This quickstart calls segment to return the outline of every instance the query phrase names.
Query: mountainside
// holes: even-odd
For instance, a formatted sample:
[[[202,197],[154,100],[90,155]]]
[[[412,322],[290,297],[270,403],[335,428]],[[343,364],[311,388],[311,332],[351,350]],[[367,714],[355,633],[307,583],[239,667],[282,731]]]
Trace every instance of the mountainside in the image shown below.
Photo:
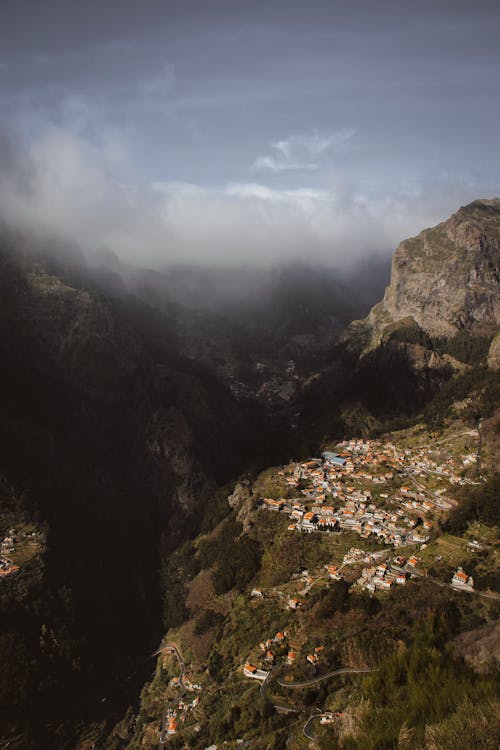
[[[478,200],[460,209],[451,218],[431,229],[425,229],[416,237],[405,240],[398,246],[393,258],[390,283],[381,302],[375,306],[365,320],[351,324],[347,335],[354,345],[361,344],[362,349],[373,348],[401,326],[416,326],[432,339],[453,338],[463,329],[478,335],[492,334],[500,325],[500,300],[498,292],[500,277],[500,198],[488,200]]]
[[[338,339],[330,363],[318,371],[303,390],[301,406],[303,431],[319,440],[332,433],[332,425],[339,436],[354,431],[369,435],[372,430],[412,423],[424,409],[441,419],[459,393],[467,394],[473,385],[487,397],[495,388],[499,357],[500,295],[500,198],[473,202],[433,229],[424,230],[415,238],[403,241],[394,253],[390,283],[383,298],[363,320],[353,321]]]
[[[498,512],[498,280],[500,201],[476,201],[436,228],[402,243],[395,254],[391,282],[381,303],[338,338],[339,326],[367,302],[350,303],[346,289],[308,270],[270,281],[261,309],[257,297],[216,307],[218,283],[199,310],[170,299],[164,276],[140,270],[133,281],[119,268],[87,266],[77,250],[39,247],[34,241],[4,233],[0,245],[0,410],[0,735],[15,750],[89,750],[134,750],[248,744],[258,749],[310,747],[343,750],[489,750],[497,747],[492,718],[497,708],[493,665],[484,655],[496,651],[500,587],[497,576]],[[152,681],[150,655],[164,637]],[[180,294],[197,276],[187,273]]]
[[[413,241],[405,241],[396,251],[390,288],[365,321],[353,323],[333,350],[332,362],[309,379],[300,400],[302,449],[309,444],[315,455],[270,468],[256,477],[244,477],[227,497],[226,516],[216,528],[181,547],[170,559],[168,571],[176,574],[175,598],[183,601],[183,616],[167,630],[152,679],[144,688],[138,715],[127,715],[105,742],[106,749],[239,747],[338,750],[494,750],[500,740],[498,676],[500,583],[498,576],[498,448],[500,385],[495,367],[498,337],[491,343],[498,326],[498,200],[471,204],[435,230],[425,230],[416,241],[421,252],[409,252]]]
[[[17,237],[3,237],[0,258],[0,357],[2,362],[0,398],[0,477],[3,486],[0,529],[7,538],[12,527],[20,535],[26,527],[45,534],[47,541],[36,563],[25,566],[2,582],[1,660],[3,675],[1,734],[11,738],[21,729],[21,747],[74,747],[71,733],[80,720],[108,715],[136,690],[147,664],[144,657],[157,642],[161,628],[162,593],[161,565],[170,550],[210,520],[210,508],[216,509],[218,487],[273,450],[272,430],[264,429],[257,409],[244,406],[206,368],[184,358],[166,332],[169,326],[151,310],[132,299],[118,304],[94,288],[80,261],[67,254],[63,263],[25,249]],[[53,648],[44,650],[41,633],[52,632]],[[20,596],[26,588],[33,589],[31,596]]]

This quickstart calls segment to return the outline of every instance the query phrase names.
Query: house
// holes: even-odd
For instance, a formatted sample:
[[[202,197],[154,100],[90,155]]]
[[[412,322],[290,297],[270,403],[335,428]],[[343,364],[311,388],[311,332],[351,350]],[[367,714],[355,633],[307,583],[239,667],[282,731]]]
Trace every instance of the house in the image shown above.
[[[344,466],[346,463],[346,459],[340,456],[339,454],[328,451],[323,451],[322,456],[326,463],[336,466]]]
[[[296,610],[300,608],[302,606],[302,602],[294,598],[290,598],[288,601],[288,608],[292,610]]]
[[[285,505],[285,501],[283,499],[277,500],[270,498],[263,498],[263,504],[270,510],[277,511],[281,511]]]
[[[467,575],[460,566],[452,577],[451,583],[452,587],[457,588],[468,591],[473,591],[474,582],[472,577]]]
[[[4,577],[17,572],[19,571],[19,566],[18,566],[14,564],[8,564],[4,567],[0,568],[0,577]]]
[[[318,654],[314,653],[312,654],[308,654],[306,658],[307,661],[313,665],[315,665],[319,662],[319,658]]]
[[[170,716],[168,720],[167,733],[170,734],[175,734],[177,730],[177,722],[175,716]]]
[[[329,578],[335,580],[339,580],[340,576],[338,572],[337,566],[329,564],[325,566],[325,567],[327,571]]]
[[[259,669],[250,663],[246,663],[243,668],[244,675],[250,678],[256,679],[262,681],[266,679],[269,673],[268,671],[262,670]]]
[[[253,588],[251,592],[251,597],[259,598],[263,598],[263,594],[261,590],[256,588]]]
[[[330,724],[334,722],[339,714],[337,714],[337,716],[331,712],[327,712],[323,714],[322,713],[320,720],[320,724]]]
[[[288,652],[286,662],[289,665],[293,665],[295,661],[297,656],[296,652],[292,650]]]

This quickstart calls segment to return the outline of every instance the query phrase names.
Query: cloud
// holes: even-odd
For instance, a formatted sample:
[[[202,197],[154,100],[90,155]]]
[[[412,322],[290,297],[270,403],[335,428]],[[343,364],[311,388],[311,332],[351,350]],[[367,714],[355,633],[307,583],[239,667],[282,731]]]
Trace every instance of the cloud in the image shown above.
[[[319,169],[318,157],[329,150],[338,148],[353,138],[355,130],[345,128],[329,134],[323,134],[316,130],[309,133],[291,135],[288,138],[270,143],[272,154],[261,155],[256,158],[251,167],[252,171],[268,171],[276,173],[288,171],[313,171]]]
[[[372,251],[393,249],[400,240],[444,219],[461,205],[475,198],[495,194],[499,186],[481,184],[471,178],[459,179],[455,176],[420,185],[393,185],[391,190],[333,181],[326,190],[303,186],[278,190],[260,182],[234,182],[211,187],[176,181],[146,182],[140,180],[127,160],[127,149],[118,136],[104,132],[91,140],[82,129],[49,126],[22,142],[0,137],[0,204],[4,221],[43,236],[52,235],[78,244],[89,250],[107,248],[133,264],[159,267],[176,263],[196,263],[206,265],[249,265],[260,266],[300,259],[337,266],[346,265]],[[320,151],[330,147],[319,142],[310,143],[310,150]]]

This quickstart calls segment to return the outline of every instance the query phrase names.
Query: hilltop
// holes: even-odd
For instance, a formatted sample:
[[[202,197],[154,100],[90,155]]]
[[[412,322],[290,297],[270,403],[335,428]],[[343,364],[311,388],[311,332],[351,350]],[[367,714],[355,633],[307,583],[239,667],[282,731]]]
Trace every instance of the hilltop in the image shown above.
[[[413,336],[418,329],[430,339],[453,339],[464,331],[477,335],[488,335],[496,332],[500,323],[500,302],[498,292],[500,276],[500,198],[475,201],[460,209],[447,220],[430,229],[425,229],[418,236],[402,241],[393,255],[390,283],[381,302],[374,307],[365,320],[352,323],[347,332],[347,339],[366,350],[375,347],[398,332],[404,340],[404,329],[413,329]]]

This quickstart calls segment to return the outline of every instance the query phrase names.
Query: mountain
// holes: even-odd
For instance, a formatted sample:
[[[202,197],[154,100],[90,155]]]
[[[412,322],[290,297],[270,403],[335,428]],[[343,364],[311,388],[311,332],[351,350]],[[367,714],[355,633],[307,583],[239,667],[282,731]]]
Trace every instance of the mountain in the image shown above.
[[[97,285],[81,257],[67,248],[59,256],[28,238],[3,233],[0,250],[0,354],[1,366],[0,410],[0,528],[2,539],[23,538],[28,531],[46,540],[27,561],[19,551],[20,571],[0,582],[0,662],[2,666],[0,732],[7,737],[20,736],[21,747],[74,747],[72,733],[79,722],[112,714],[144,679],[148,654],[156,644],[162,627],[162,585],[162,562],[180,542],[215,520],[219,488],[250,466],[257,465],[274,452],[272,429],[264,425],[259,409],[239,401],[206,367],[181,355],[167,318],[134,297],[113,298]],[[44,647],[46,631],[53,646]]]
[[[413,729],[421,742],[427,730],[450,737],[455,728],[444,721],[448,708],[460,728],[469,720],[468,699],[479,704],[472,718],[477,735],[492,704],[489,672],[479,679],[447,657],[456,636],[456,651],[488,672],[482,656],[490,645],[471,651],[474,630],[491,645],[496,596],[473,607],[447,590],[454,563],[473,573],[482,590],[499,591],[494,575],[496,526],[494,461],[498,440],[498,255],[499,200],[475,202],[438,227],[399,245],[385,298],[361,321],[349,323],[352,316],[367,314],[374,295],[362,271],[348,280],[305,267],[255,275],[248,286],[237,273],[238,295],[230,295],[231,274],[126,270],[117,259],[89,264],[79,250],[3,231],[0,241],[0,653],[0,733],[14,750],[83,750],[95,742],[105,750],[156,748],[174,712],[183,711],[172,689],[203,694],[198,702],[192,696],[193,735],[169,737],[173,747],[201,747],[242,738],[260,748],[284,747],[290,738],[289,724],[239,671],[242,659],[258,657],[259,642],[292,630],[286,645],[304,657],[297,676],[313,680],[303,697],[275,696],[275,706],[294,708],[306,726],[313,704],[345,718],[334,741],[324,729],[324,746],[360,748],[411,747]],[[425,568],[442,587],[421,579],[384,597],[349,592],[355,580],[325,581],[324,565],[341,563],[352,547],[399,564],[384,544],[414,533],[405,561],[431,530]],[[368,468],[361,455],[352,483],[349,471],[335,488],[324,461],[318,458],[325,497],[317,503],[364,502],[365,507],[339,536],[317,535],[309,499],[319,475],[312,470],[297,483],[296,466],[326,448],[349,456],[353,440],[371,455]],[[322,684],[324,672],[344,667],[381,669],[382,679],[344,683],[341,693]],[[449,703],[443,688],[433,709],[432,692],[440,683],[458,691],[462,703]],[[312,515],[300,535],[283,507]],[[159,656],[151,683],[151,654],[165,632],[169,650]],[[426,507],[423,499],[452,498],[453,513]],[[372,705],[380,744],[368,744],[370,717],[361,708]],[[408,486],[408,475],[431,468],[421,490]],[[273,590],[262,606],[248,603],[253,588]],[[400,722],[408,698],[413,712],[408,736]],[[304,569],[323,581],[310,597]],[[307,588],[301,614],[288,602]],[[184,659],[189,675],[175,682]],[[190,288],[200,304],[184,304]],[[412,625],[425,613],[421,632]],[[353,303],[356,277],[362,290]],[[273,658],[285,655],[283,643]]]
[[[500,310],[500,198],[473,202],[436,227],[422,231],[417,237],[403,241],[394,252],[390,281],[382,300],[374,306],[366,318],[352,322],[338,339],[329,362],[310,379],[303,391],[300,407],[302,433],[312,436],[312,443],[332,433],[332,425],[339,436],[354,431],[364,434],[390,426],[410,424],[427,405],[427,413],[441,419],[457,392],[466,392],[474,381],[478,389],[490,387],[495,379],[493,372],[498,365]]]
[[[495,750],[500,741],[498,682],[500,581],[498,574],[499,509],[498,440],[500,421],[500,381],[498,375],[499,234],[500,201],[475,201],[442,224],[400,244],[394,257],[390,287],[365,320],[351,323],[331,350],[331,360],[308,378],[294,407],[300,409],[298,452],[294,459],[241,478],[227,495],[225,512],[216,526],[173,552],[166,568],[176,581],[175,598],[183,602],[182,616],[166,630],[151,680],[144,686],[138,711],[130,710],[103,743],[106,750],[227,747],[250,746],[258,750],[468,750],[473,747]]]
[[[111,254],[99,254],[93,258],[95,280],[117,296],[126,292],[129,305],[131,294],[169,319],[168,336],[175,336],[177,349],[190,359],[201,363],[229,387],[236,397],[253,399],[266,409],[271,420],[279,410],[288,422],[293,421],[294,404],[305,380],[328,360],[336,340],[351,320],[366,314],[383,292],[389,273],[389,261],[387,255],[371,256],[347,268],[317,267],[298,262],[265,268],[176,266],[159,270],[148,270],[127,265]]]
[[[452,339],[464,330],[475,335],[489,335],[500,327],[500,300],[498,292],[500,277],[500,198],[478,200],[460,209],[447,220],[430,229],[425,229],[418,236],[402,241],[393,255],[390,283],[381,302],[376,305],[365,320],[350,324],[347,337],[366,351],[377,346],[401,328],[418,328],[431,339]]]

